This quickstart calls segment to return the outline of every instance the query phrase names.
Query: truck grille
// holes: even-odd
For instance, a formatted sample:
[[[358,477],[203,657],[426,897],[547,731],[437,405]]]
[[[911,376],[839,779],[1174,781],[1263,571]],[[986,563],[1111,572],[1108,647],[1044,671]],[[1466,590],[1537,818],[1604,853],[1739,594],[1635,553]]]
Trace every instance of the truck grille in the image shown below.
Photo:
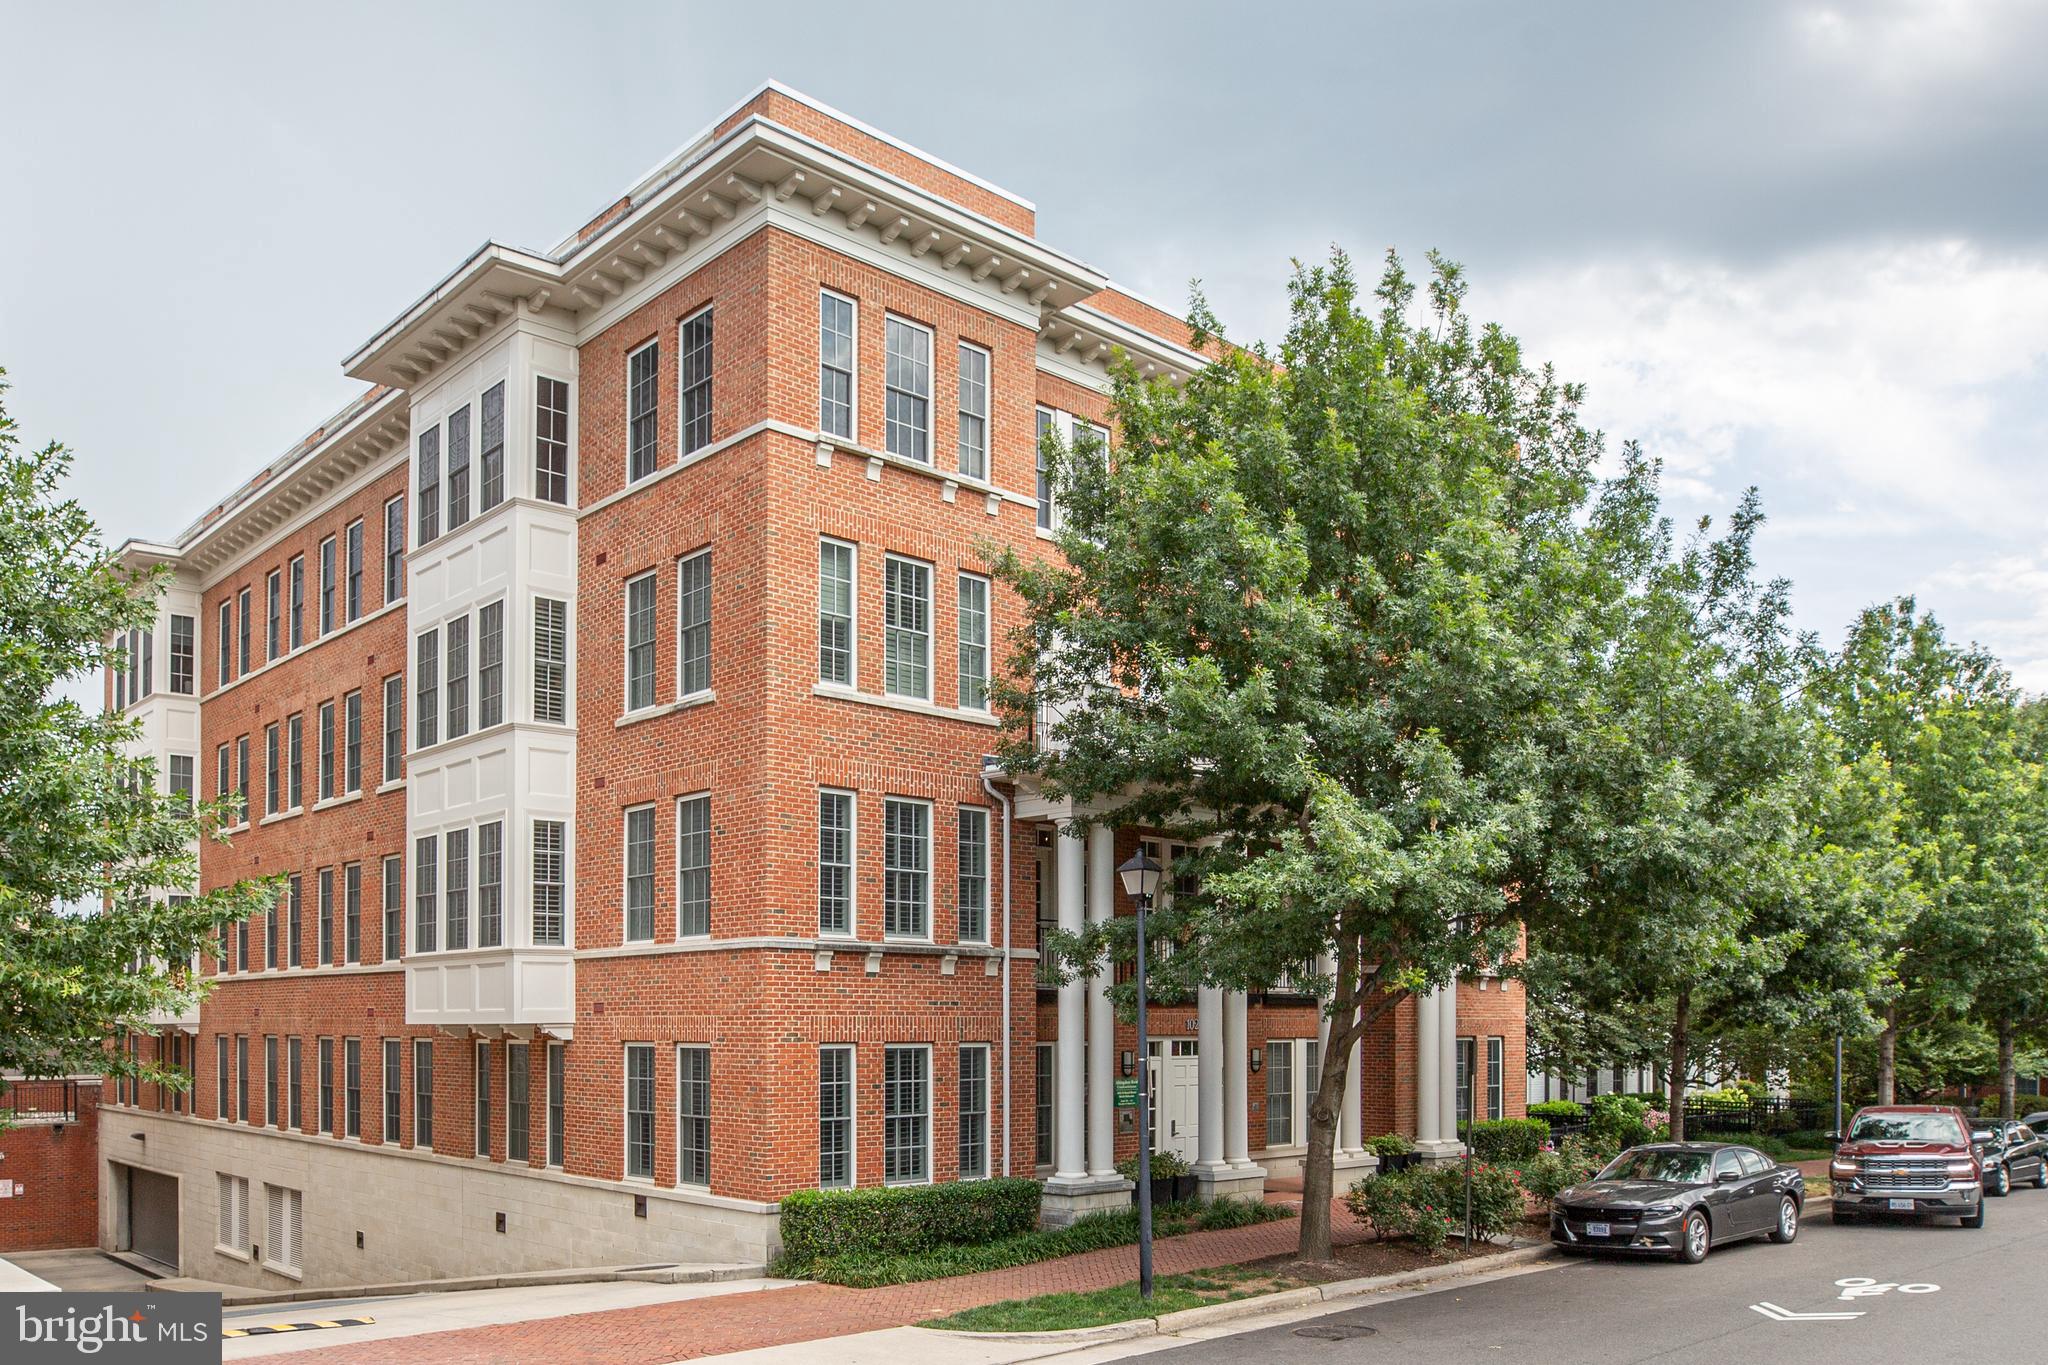
[[[1939,1192],[1947,1186],[1946,1158],[1866,1157],[1862,1161],[1864,1189],[1873,1193],[1910,1193]]]

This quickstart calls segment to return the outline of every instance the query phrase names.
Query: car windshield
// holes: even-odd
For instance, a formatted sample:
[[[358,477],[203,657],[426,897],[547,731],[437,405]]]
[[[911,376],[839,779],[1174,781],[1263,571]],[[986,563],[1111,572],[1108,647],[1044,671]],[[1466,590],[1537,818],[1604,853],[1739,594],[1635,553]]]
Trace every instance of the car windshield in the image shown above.
[[[1640,1149],[1625,1152],[1601,1171],[1597,1179],[1620,1181],[1648,1181],[1683,1184],[1707,1184],[1708,1157],[1699,1153],[1673,1150]]]
[[[1881,1141],[1904,1141],[1955,1144],[1961,1140],[1955,1120],[1950,1116],[1938,1114],[1869,1114],[1857,1117],[1847,1137],[1850,1142]]]

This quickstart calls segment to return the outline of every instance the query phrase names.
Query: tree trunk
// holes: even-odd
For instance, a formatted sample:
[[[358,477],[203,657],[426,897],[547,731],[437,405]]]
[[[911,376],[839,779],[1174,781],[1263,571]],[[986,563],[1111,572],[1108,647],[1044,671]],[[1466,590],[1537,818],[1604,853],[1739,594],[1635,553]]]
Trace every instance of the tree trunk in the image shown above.
[[[1303,1159],[1303,1189],[1298,1254],[1305,1261],[1329,1261],[1332,1256],[1331,1202],[1334,1194],[1334,1146],[1338,1117],[1344,1101],[1350,1051],[1357,1043],[1353,1027],[1357,1013],[1355,958],[1340,949],[1327,1044],[1322,1050],[1321,1071],[1309,1109],[1307,1149]]]
[[[2010,1016],[1999,1019],[1997,1032],[2000,1099],[2000,1114],[2004,1119],[2016,1118],[2015,1026]]]
[[[1876,1086],[1876,1103],[1880,1105],[1895,1104],[1896,1082],[1896,1048],[1898,1033],[1898,1006],[1894,1003],[1886,1006],[1884,1013],[1884,1026],[1878,1037],[1878,1052]]]
[[[1685,1079],[1688,1073],[1687,1054],[1690,1012],[1689,991],[1681,989],[1676,998],[1670,1047],[1670,1069],[1667,1083],[1670,1123],[1670,1140],[1685,1141],[1684,1099],[1685,1095]]]

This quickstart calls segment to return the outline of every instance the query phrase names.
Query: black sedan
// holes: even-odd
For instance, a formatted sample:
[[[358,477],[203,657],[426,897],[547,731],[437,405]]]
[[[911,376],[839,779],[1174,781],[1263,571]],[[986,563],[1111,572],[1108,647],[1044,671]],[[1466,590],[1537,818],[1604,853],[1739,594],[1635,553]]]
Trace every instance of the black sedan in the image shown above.
[[[1673,1255],[1683,1263],[1699,1263],[1712,1246],[1759,1235],[1784,1244],[1795,1239],[1804,1200],[1804,1179],[1796,1169],[1776,1164],[1752,1148],[1724,1143],[1668,1143],[1640,1146],[1624,1152],[1588,1182],[1564,1190],[1553,1200],[1552,1243],[1569,1252],[1600,1250]]]
[[[2017,1183],[2028,1181],[2036,1188],[2048,1188],[2048,1144],[2025,1121],[1981,1118],[1973,1121],[1971,1139],[1981,1150],[1985,1194],[2004,1197]]]

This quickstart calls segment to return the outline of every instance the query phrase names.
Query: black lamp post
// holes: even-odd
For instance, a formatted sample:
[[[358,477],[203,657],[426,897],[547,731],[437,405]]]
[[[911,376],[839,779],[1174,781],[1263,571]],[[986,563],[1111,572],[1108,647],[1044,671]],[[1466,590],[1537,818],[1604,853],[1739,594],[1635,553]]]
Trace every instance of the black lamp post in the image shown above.
[[[1136,1031],[1140,1062],[1138,1077],[1138,1151],[1139,1275],[1141,1298],[1149,1301],[1153,1295],[1152,1210],[1150,1173],[1149,1088],[1149,1056],[1147,1050],[1147,955],[1145,931],[1146,913],[1158,889],[1162,868],[1141,849],[1117,868],[1118,875],[1136,908]]]

